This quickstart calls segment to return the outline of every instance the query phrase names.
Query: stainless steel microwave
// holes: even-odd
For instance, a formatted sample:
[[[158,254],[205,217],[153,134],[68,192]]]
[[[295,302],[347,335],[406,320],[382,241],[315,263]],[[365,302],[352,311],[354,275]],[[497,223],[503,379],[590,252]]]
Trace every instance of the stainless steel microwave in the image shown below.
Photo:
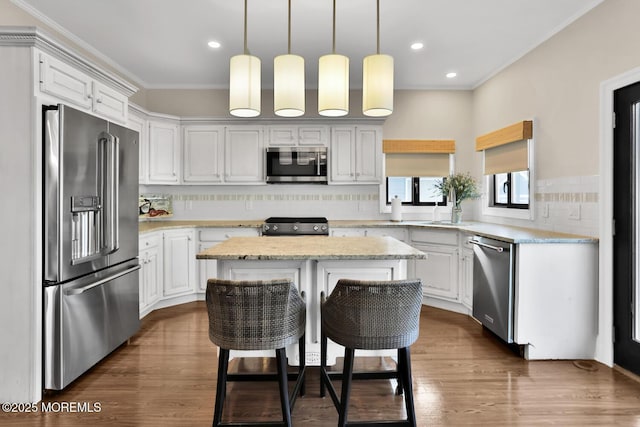
[[[266,155],[266,169],[267,183],[312,183],[327,184],[327,147],[268,147]]]

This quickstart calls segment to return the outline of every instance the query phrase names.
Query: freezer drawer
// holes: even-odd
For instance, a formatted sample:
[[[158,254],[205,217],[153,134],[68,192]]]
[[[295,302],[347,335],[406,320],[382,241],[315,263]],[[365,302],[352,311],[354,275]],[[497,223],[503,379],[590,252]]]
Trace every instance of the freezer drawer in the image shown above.
[[[136,260],[82,278],[62,285],[44,287],[44,389],[61,390],[83,373],[136,333],[139,328],[139,310],[138,271],[140,267]]]

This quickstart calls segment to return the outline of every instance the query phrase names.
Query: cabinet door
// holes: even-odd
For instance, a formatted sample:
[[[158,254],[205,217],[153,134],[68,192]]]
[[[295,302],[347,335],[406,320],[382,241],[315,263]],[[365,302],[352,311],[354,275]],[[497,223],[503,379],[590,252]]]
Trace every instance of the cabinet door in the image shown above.
[[[330,180],[334,183],[347,183],[355,181],[355,128],[351,127],[335,127],[331,129],[330,159]]]
[[[473,299],[473,266],[474,254],[472,249],[463,248],[462,251],[460,271],[461,275],[461,301],[468,309],[472,309]]]
[[[223,153],[224,147],[223,141],[224,137],[224,127],[220,126],[195,126],[184,128],[183,139],[183,183],[188,184],[204,184],[217,183],[222,181],[222,177],[224,165],[224,157]]]
[[[149,124],[149,184],[175,184],[179,183],[179,177],[178,172],[179,168],[180,148],[179,140],[178,125],[166,122],[150,121]]]
[[[413,273],[414,277],[422,278],[423,284],[423,293],[425,296],[441,298],[457,302],[458,298],[458,282],[457,278],[458,268],[458,249],[454,247],[418,245],[413,244],[414,247],[426,253],[427,259],[415,259]]]
[[[249,183],[254,184],[265,183],[264,168],[264,159],[265,155],[264,151],[263,134],[262,128],[254,128],[246,126],[240,127],[231,127],[227,128],[225,138],[225,172],[224,181],[231,183]]]
[[[195,290],[195,258],[194,231],[179,231],[164,232],[164,297],[173,296],[191,293]]]
[[[126,123],[128,112],[128,98],[116,91],[99,82],[95,81],[93,83],[93,111],[109,119],[122,123]]]
[[[355,169],[356,181],[364,183],[379,183],[381,179],[381,168],[382,170],[381,160],[382,156],[381,135],[379,128],[373,127],[358,127],[356,133],[355,157],[356,163]]]
[[[302,146],[328,146],[328,130],[326,126],[299,126],[298,131],[298,144]]]
[[[45,93],[49,94],[73,104],[78,107],[89,110],[92,106],[92,79],[87,75],[63,62],[44,54],[40,54],[40,90]]]
[[[210,278],[217,278],[217,261],[215,260],[201,259],[196,261],[198,265],[198,283],[196,288],[197,292],[205,292],[207,285],[207,280]],[[221,242],[200,242],[198,245],[198,252],[201,252]]]
[[[149,155],[148,150],[148,130],[146,120],[143,118],[133,114],[129,114],[128,119],[127,126],[139,133],[138,145],[139,149],[139,184],[146,184],[148,179],[148,160]]]
[[[140,250],[139,257],[141,266],[140,275],[140,287],[139,291],[140,307],[140,313],[143,317],[160,298],[162,294],[163,282],[163,275],[162,238],[161,234],[156,235],[155,233],[141,238],[139,244]]]
[[[297,128],[294,126],[283,127],[270,126],[268,129],[268,146],[293,146],[297,145]]]

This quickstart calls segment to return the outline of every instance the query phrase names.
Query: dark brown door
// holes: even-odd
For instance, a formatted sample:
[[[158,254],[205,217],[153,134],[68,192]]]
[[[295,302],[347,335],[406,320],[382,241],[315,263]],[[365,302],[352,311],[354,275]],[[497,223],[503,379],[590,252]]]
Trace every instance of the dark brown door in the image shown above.
[[[614,323],[615,329],[614,362],[624,368],[640,375],[640,318],[639,314],[640,286],[640,164],[640,81],[614,92],[615,127],[614,132],[614,209],[615,231],[613,242],[614,290]]]

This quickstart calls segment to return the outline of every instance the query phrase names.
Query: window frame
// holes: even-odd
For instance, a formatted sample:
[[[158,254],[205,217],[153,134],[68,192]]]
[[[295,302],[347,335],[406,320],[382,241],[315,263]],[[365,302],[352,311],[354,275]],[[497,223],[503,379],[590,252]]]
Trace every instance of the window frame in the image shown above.
[[[504,184],[509,189],[506,191],[507,197],[507,203],[501,203],[497,202],[497,179],[496,174],[490,175],[489,180],[491,184],[491,203],[490,207],[510,209],[521,209],[528,210],[530,207],[530,202],[525,204],[512,202],[512,172],[506,172],[507,178],[506,182]],[[531,194],[530,189],[531,183],[530,179],[531,175],[529,170],[527,170],[528,176],[528,186],[527,190],[529,194]],[[529,201],[531,200],[529,196]]]
[[[402,202],[402,206],[447,206],[447,200],[446,196],[442,195],[442,200],[437,202],[419,202],[420,186],[420,178],[427,178],[425,177],[397,177],[400,178],[411,178],[412,180],[411,186],[412,186],[411,202]],[[389,177],[385,177],[385,202],[386,206],[391,206],[389,195]],[[438,177],[427,177],[430,178],[440,178]]]

